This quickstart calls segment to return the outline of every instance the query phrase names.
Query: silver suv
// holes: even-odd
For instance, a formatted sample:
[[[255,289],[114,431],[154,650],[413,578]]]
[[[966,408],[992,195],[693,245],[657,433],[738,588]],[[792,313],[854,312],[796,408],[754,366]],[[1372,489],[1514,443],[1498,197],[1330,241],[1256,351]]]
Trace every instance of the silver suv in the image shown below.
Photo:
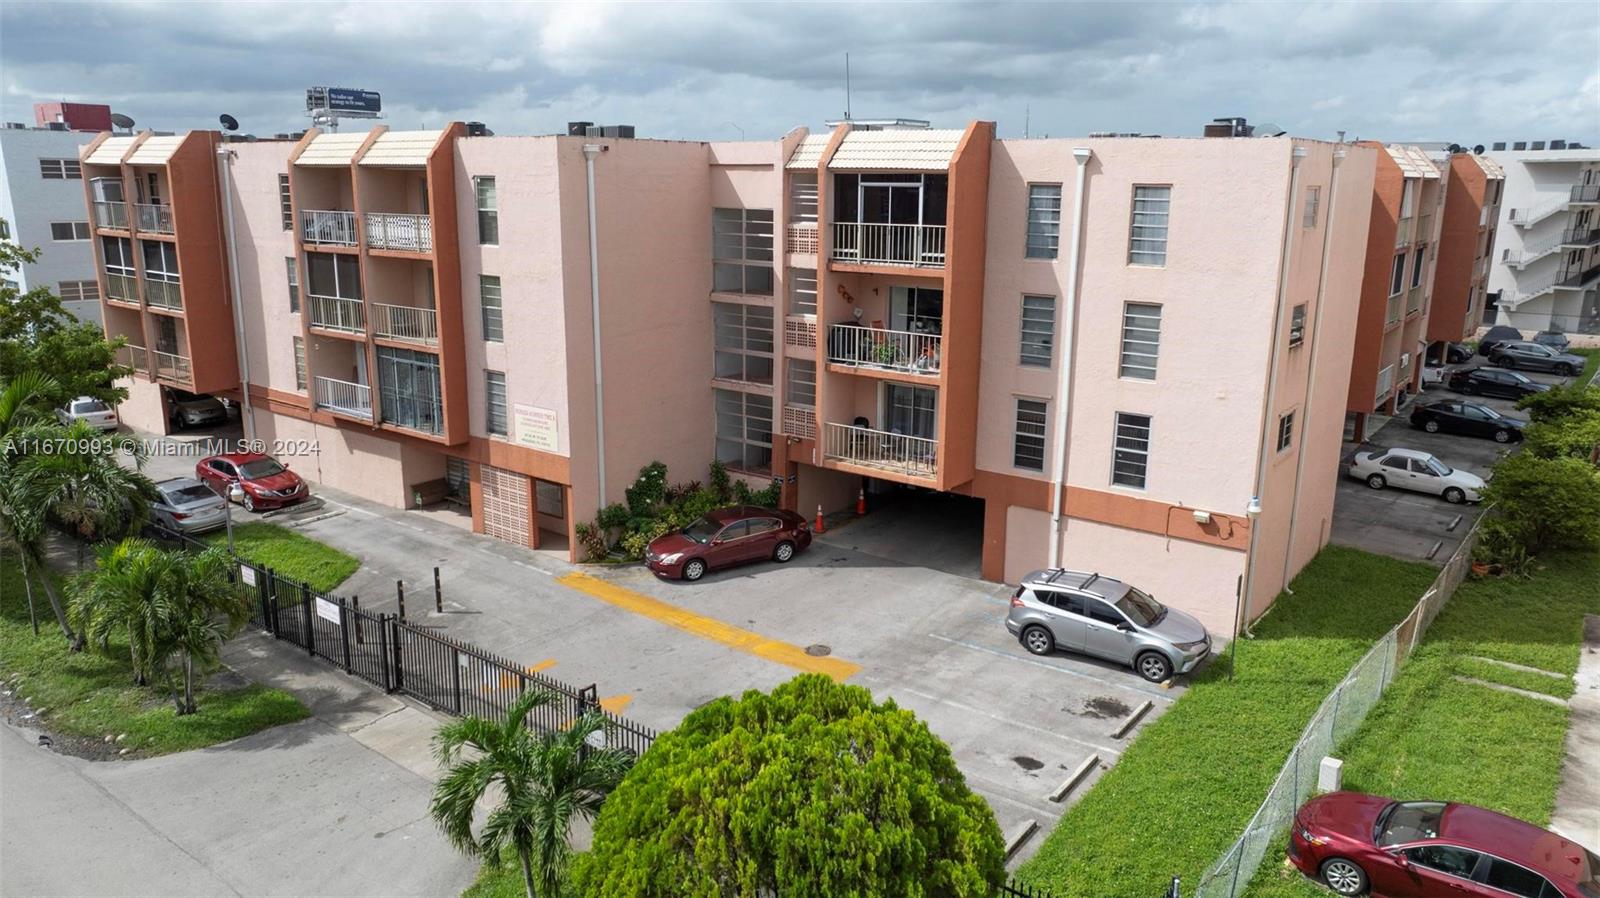
[[[1153,682],[1163,682],[1177,673],[1188,673],[1210,652],[1211,640],[1203,625],[1192,616],[1164,606],[1147,594],[1120,581],[1088,572],[1057,569],[1036,571],[1026,575],[1012,597],[1005,627],[1034,655],[1048,655],[1061,648],[1132,666],[1141,676]]]

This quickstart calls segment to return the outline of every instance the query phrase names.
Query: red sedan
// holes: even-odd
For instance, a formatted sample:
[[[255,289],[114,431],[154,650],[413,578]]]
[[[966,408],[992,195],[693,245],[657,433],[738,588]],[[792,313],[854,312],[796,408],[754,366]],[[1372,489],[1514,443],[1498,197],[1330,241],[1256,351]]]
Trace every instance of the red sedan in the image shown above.
[[[806,520],[794,512],[750,506],[737,506],[713,511],[681,531],[656,538],[647,547],[645,561],[650,570],[662,577],[698,581],[708,570],[767,559],[783,564],[811,544],[812,534]]]
[[[280,508],[300,502],[309,497],[309,490],[302,479],[271,457],[260,453],[247,452],[219,454],[202,459],[196,466],[196,476],[223,496],[230,496],[232,485],[237,484],[243,493],[242,504],[247,511]]]
[[[1441,898],[1447,896],[1510,898],[1600,898],[1600,857],[1576,843],[1515,818],[1473,806],[1435,801],[1400,801],[1354,792],[1336,792],[1310,800],[1298,810],[1291,831],[1288,858],[1303,874],[1320,880],[1341,896],[1356,896],[1368,891],[1389,898]]]

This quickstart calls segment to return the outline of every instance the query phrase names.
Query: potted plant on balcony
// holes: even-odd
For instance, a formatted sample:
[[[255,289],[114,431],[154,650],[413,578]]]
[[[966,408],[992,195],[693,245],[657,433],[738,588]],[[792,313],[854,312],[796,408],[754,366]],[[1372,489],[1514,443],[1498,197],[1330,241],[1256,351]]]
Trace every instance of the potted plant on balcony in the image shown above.
[[[874,345],[872,351],[872,358],[879,365],[885,367],[891,367],[896,359],[896,348],[890,340],[883,340]]]

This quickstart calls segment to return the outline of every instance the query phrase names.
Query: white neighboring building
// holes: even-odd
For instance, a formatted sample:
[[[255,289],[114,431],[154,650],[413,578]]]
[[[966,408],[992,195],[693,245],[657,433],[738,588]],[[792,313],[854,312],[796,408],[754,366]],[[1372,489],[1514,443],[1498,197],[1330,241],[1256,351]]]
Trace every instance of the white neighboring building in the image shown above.
[[[1499,296],[1495,323],[1511,325],[1528,332],[1549,329],[1582,334],[1600,334],[1600,189],[1600,148],[1572,146],[1563,141],[1522,141],[1496,144],[1488,155],[1506,169],[1497,247],[1488,288]]]
[[[61,297],[67,310],[82,320],[99,323],[101,315],[93,249],[78,158],[80,149],[98,135],[94,132],[27,127],[13,122],[0,126],[0,218],[6,222],[0,236],[28,248],[42,251],[38,262],[23,266],[21,270],[0,271],[0,279],[15,283],[23,292],[44,285]]]

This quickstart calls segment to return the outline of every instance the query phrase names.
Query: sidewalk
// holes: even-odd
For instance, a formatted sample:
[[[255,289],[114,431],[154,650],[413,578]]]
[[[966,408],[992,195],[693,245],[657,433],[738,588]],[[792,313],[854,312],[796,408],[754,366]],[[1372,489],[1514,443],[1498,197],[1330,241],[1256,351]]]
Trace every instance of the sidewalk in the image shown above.
[[[1551,821],[1551,829],[1592,850],[1600,850],[1600,615],[1587,615],[1584,624],[1584,641],[1580,651],[1579,667],[1575,677],[1575,693],[1569,703],[1570,719],[1565,746],[1566,754]]]

